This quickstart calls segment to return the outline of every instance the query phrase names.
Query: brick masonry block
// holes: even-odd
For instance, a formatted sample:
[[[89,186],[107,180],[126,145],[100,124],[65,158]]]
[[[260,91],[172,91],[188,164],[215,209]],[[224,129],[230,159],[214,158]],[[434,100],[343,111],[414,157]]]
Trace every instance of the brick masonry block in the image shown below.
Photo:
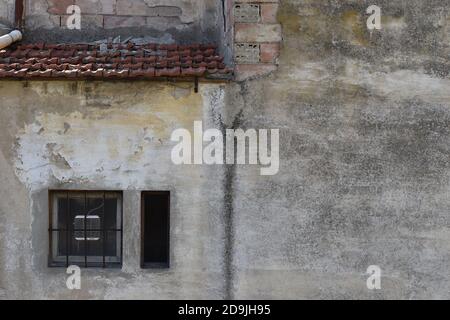
[[[183,14],[181,8],[174,6],[149,6],[145,1],[141,0],[117,0],[117,5],[116,9],[117,11],[117,15],[132,16],[138,16],[161,17],[177,17]]]
[[[85,14],[87,15],[82,15],[81,20],[81,26],[82,30],[85,28],[103,28],[104,20],[104,16],[102,15],[91,15]],[[65,29],[67,28],[67,20],[69,17],[69,15],[65,15],[61,16],[61,27]]]
[[[149,8],[147,4],[144,1],[140,0],[133,1],[127,0],[117,0],[117,5],[116,9],[117,11],[117,15],[143,16],[147,16],[147,11]]]
[[[260,20],[260,5],[258,4],[236,4],[234,7],[234,14],[233,12],[235,22],[254,23],[258,23]]]
[[[146,17],[146,25],[160,31],[165,31],[171,28],[175,28],[180,25],[178,24],[180,23],[179,18],[175,17],[167,17],[149,16],[151,17]]]
[[[242,81],[248,79],[261,77],[269,74],[277,70],[277,66],[276,65],[268,64],[238,64],[240,65],[236,65],[235,74],[236,72],[236,80],[238,81]]]
[[[277,64],[277,60],[279,56],[280,52],[280,44],[278,43],[265,43],[260,45],[260,59],[262,63],[273,63]]]
[[[75,0],[48,0],[48,13],[58,15],[65,15],[67,12],[67,8],[71,5],[75,4]]]
[[[261,19],[262,23],[277,23],[277,13],[279,6],[279,4],[275,3],[270,3],[266,4],[262,4],[261,7]]]
[[[31,15],[26,18],[28,19],[25,19],[25,27],[28,29],[53,29],[57,27],[58,27],[59,29],[60,25],[61,16],[57,15],[53,15],[45,14],[40,15],[34,14],[36,15]]]
[[[239,64],[252,64],[259,63],[260,61],[260,46],[259,44],[249,43],[237,43],[234,50],[235,54],[235,62]]]
[[[117,0],[75,0],[75,4],[79,6],[81,9],[82,14],[115,14],[115,8]]]
[[[94,0],[75,0],[75,4],[80,7],[82,15],[83,14],[94,14],[98,12],[99,10],[99,5],[98,1]]]
[[[116,12],[116,10],[117,0],[99,0],[100,7],[100,11],[99,14],[115,14]]]
[[[104,27],[107,29],[119,28],[128,27],[138,27],[145,26],[146,24],[146,18],[141,16],[105,16],[104,19]]]
[[[235,23],[235,41],[238,42],[282,42],[282,36],[281,25],[277,24],[259,24],[239,23]]]

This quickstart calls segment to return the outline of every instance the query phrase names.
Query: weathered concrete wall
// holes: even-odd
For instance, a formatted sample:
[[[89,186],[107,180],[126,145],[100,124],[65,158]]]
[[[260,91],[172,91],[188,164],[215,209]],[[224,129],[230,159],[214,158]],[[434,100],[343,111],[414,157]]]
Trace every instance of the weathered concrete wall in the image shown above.
[[[271,178],[263,177],[245,167],[237,168],[232,175],[233,210],[232,215],[233,245],[231,295],[236,298],[354,298],[450,299],[450,215],[450,179],[450,40],[450,1],[317,1],[282,0],[278,18],[283,27],[283,43],[279,71],[266,80],[247,82],[235,88],[226,104],[230,119],[239,114],[241,126],[252,128],[281,128],[281,168],[279,174]],[[372,3],[382,7],[382,31],[369,32],[366,27],[366,10]],[[366,270],[369,265],[379,265],[383,271],[382,290],[370,291],[366,288]]]
[[[448,214],[450,207],[450,94],[449,61],[450,1],[390,0],[364,1],[286,0],[281,2],[278,19],[283,28],[283,40],[278,71],[268,77],[234,84],[201,86],[201,94],[160,83],[0,82],[0,171],[1,175],[0,230],[0,297],[16,298],[348,298],[448,299],[450,287],[450,219]],[[124,269],[120,270],[83,270],[83,290],[71,292],[65,288],[65,270],[46,268],[48,215],[47,188],[68,188],[125,190]],[[174,167],[170,161],[170,133],[173,128],[191,128],[193,121],[202,119],[209,127],[280,128],[280,173],[274,177],[259,176],[259,166],[204,166]],[[168,189],[173,192],[172,267],[169,271],[152,272],[139,269],[139,191],[144,189]],[[367,6],[378,4],[383,10],[383,30],[370,32],[365,27]],[[371,291],[366,288],[366,270],[369,265],[379,265],[383,273],[381,290]]]
[[[220,103],[225,91],[219,86],[202,86],[201,94],[194,94],[191,84],[168,85],[144,82],[123,83],[41,82],[0,82],[2,136],[0,140],[1,155],[0,164],[1,180],[0,195],[6,200],[1,202],[0,217],[0,291],[5,298],[186,298],[221,298],[226,283],[222,276],[224,261],[221,243],[224,238],[222,207],[223,191],[222,170],[215,167],[174,166],[170,157],[173,145],[170,141],[171,132],[177,128],[191,128],[194,120],[203,120],[210,126],[215,126],[212,122],[214,110],[224,108]],[[122,270],[88,270],[83,273],[82,290],[76,293],[65,290],[65,269],[47,269],[48,239],[48,188],[69,188],[98,190],[109,189],[124,190],[124,264]],[[167,271],[140,271],[140,190],[171,190],[171,268]]]

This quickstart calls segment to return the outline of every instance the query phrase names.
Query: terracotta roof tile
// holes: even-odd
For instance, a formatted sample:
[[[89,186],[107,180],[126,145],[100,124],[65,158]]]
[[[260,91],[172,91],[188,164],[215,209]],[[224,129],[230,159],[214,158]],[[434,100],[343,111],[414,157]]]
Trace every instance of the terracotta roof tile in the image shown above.
[[[231,75],[233,71],[223,63],[223,57],[218,54],[215,45],[192,44],[188,45],[166,44],[154,44],[136,45],[132,43],[124,44],[108,44],[103,48],[96,44],[57,44],[36,43],[12,46],[0,51],[0,79],[15,78],[19,79],[40,78],[87,78],[106,79],[172,77],[205,77],[216,74]]]

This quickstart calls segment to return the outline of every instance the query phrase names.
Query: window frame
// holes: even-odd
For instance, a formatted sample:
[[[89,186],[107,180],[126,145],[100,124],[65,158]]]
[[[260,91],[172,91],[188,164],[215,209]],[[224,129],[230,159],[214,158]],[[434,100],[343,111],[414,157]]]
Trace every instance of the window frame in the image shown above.
[[[49,239],[48,256],[48,268],[66,268],[72,265],[76,265],[82,268],[86,268],[93,269],[97,268],[108,269],[121,269],[123,264],[123,209],[124,205],[123,200],[123,191],[117,190],[72,190],[50,189],[48,191],[49,217],[49,222],[48,235]],[[85,202],[88,197],[88,194],[103,193],[103,201],[105,201],[107,193],[118,194],[118,199],[120,199],[120,210],[118,210],[118,217],[120,217],[120,225],[115,229],[105,229],[104,218],[103,219],[102,229],[99,230],[103,234],[102,253],[98,257],[102,258],[101,265],[89,265],[87,250],[88,243],[85,239],[84,262],[70,262],[69,245],[69,233],[76,231],[73,229],[61,229],[53,226],[54,208],[54,202],[58,194],[67,193],[67,199],[72,194],[84,194]],[[105,235],[109,232],[113,232],[120,233],[120,247],[118,251],[120,255],[118,262],[114,262],[106,261],[106,250]],[[66,231],[66,246],[67,244],[65,259],[63,263],[54,260],[53,247],[55,241],[59,241],[54,236],[55,232]],[[89,231],[89,229],[84,229],[84,235],[86,238]],[[68,228],[69,223],[69,219],[66,223]]]
[[[171,245],[170,238],[171,230],[170,226],[171,226],[170,220],[171,216],[171,191],[142,191],[141,194],[141,240],[140,238],[141,246],[141,255],[140,264],[142,269],[169,269],[171,261],[170,252]],[[145,208],[145,195],[167,195],[167,209],[167,246],[167,262],[163,263],[153,263],[145,262]]]

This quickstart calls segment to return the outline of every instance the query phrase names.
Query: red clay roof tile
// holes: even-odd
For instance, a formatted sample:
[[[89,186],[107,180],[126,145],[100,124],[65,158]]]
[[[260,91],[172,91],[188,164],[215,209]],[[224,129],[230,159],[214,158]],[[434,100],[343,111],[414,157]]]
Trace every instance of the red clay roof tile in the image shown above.
[[[225,75],[231,75],[233,71],[223,63],[223,57],[217,54],[215,45],[209,44],[205,45],[195,44],[186,45],[168,44],[152,44],[136,45],[130,42],[126,45],[109,43],[106,50],[97,44],[54,44],[37,43],[12,46],[0,51],[0,79],[56,78],[93,78],[108,79],[137,78],[172,77],[202,77],[217,73]]]

